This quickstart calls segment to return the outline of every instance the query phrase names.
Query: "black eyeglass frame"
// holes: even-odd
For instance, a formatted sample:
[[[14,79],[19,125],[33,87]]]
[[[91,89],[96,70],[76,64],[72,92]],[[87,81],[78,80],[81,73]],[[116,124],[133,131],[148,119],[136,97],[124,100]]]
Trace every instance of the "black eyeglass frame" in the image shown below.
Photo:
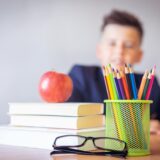
[[[76,154],[91,155],[102,155],[102,156],[106,155],[122,157],[126,157],[128,153],[127,143],[126,142],[115,138],[109,137],[87,137],[79,135],[65,135],[57,137],[56,138],[53,145],[52,146],[54,149],[55,150],[51,152],[50,155],[57,154],[63,154],[72,153]],[[99,140],[97,139],[106,139],[115,140],[121,143],[124,143],[124,149],[121,151],[110,149],[105,148],[105,149],[100,147],[96,145],[95,140]],[[56,143],[58,139],[65,137],[74,137],[72,136],[83,138],[85,139],[83,143],[79,145],[69,146],[57,146]],[[94,147],[101,150],[104,150],[104,152],[96,152],[86,151],[75,149],[72,148],[77,147],[81,147],[85,145],[85,144],[88,140],[92,140]]]

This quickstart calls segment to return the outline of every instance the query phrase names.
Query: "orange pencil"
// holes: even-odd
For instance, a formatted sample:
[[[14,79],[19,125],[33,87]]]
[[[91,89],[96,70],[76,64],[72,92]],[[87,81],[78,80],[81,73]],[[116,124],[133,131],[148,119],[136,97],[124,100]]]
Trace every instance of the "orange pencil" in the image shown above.
[[[125,75],[123,71],[120,71],[120,74],[122,79],[122,83],[124,88],[125,94],[127,99],[131,99],[130,98],[129,90],[127,82]]]
[[[142,99],[142,96],[143,92],[146,82],[148,74],[148,70],[146,70],[142,78],[142,79],[138,93],[138,99]]]

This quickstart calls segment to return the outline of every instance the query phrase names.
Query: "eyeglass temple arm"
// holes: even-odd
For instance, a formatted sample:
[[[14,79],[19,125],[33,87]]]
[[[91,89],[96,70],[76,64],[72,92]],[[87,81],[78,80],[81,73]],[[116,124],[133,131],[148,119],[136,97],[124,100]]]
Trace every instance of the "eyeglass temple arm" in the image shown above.
[[[61,149],[63,150],[59,149],[61,150],[52,150],[54,151],[50,152],[50,155],[57,154],[72,154],[70,153],[77,154],[83,154],[87,155],[92,154],[90,152],[78,150],[66,149],[68,150],[63,149],[65,150]]]
[[[54,149],[67,152],[72,152],[76,153],[74,152],[78,153],[76,152],[83,153],[92,153],[88,151],[86,151],[75,149],[68,147],[55,147]]]
[[[71,152],[58,150],[54,150],[50,152],[50,155],[59,154],[71,154]]]
[[[92,155],[90,154],[95,155],[109,155],[113,156],[114,155],[115,156],[126,157],[127,153],[122,151],[123,152],[119,151],[115,151],[111,152],[113,151],[109,152],[94,152],[79,150],[66,147],[55,147],[55,149],[59,150],[54,152],[55,151],[51,151],[55,153],[52,154],[56,154],[56,152],[63,153],[69,153],[67,152],[72,153],[78,154],[79,152],[79,154]]]

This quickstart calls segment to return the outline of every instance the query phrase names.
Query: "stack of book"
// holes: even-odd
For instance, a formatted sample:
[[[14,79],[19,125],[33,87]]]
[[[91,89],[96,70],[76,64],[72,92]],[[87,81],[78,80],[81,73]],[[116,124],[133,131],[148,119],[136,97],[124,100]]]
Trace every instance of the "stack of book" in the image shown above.
[[[48,149],[52,149],[52,145],[56,137],[63,135],[78,135],[98,137],[101,136],[105,136],[105,116],[103,115],[104,109],[103,103],[9,103],[9,108],[10,124],[7,126],[0,126],[0,144],[20,146],[36,148]],[[88,144],[83,148],[89,150],[94,149],[94,145]],[[75,144],[79,144],[78,139],[75,140]]]

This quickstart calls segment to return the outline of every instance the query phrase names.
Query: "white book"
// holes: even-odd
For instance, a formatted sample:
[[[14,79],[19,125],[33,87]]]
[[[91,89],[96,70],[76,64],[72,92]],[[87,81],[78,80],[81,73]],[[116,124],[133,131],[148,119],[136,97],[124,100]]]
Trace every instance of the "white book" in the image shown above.
[[[103,127],[105,124],[105,116],[103,115],[98,115],[86,116],[76,117],[70,116],[72,117],[66,116],[42,116],[24,115],[10,115],[10,125],[15,126],[24,126],[39,127],[56,128],[76,129],[88,128],[99,127]]]
[[[44,149],[53,150],[52,146],[54,141],[56,137],[63,135],[80,135],[84,136],[101,137],[105,136],[105,129],[104,127],[100,128],[83,129],[77,130],[57,129],[42,128],[26,127],[19,127],[5,126],[1,126],[0,129],[0,144],[6,145],[17,146],[28,147],[33,148],[37,148]],[[93,150],[95,149],[91,142],[87,142],[85,146],[80,149],[89,150]],[[75,145],[79,144],[79,140],[78,138],[76,139],[74,138],[73,140],[75,144]],[[64,144],[66,143],[65,141]]]
[[[18,114],[35,115],[54,115],[71,116],[83,116],[88,115],[103,114],[104,110],[104,106],[103,103],[74,103],[71,102],[67,103],[9,103],[9,114]]]

